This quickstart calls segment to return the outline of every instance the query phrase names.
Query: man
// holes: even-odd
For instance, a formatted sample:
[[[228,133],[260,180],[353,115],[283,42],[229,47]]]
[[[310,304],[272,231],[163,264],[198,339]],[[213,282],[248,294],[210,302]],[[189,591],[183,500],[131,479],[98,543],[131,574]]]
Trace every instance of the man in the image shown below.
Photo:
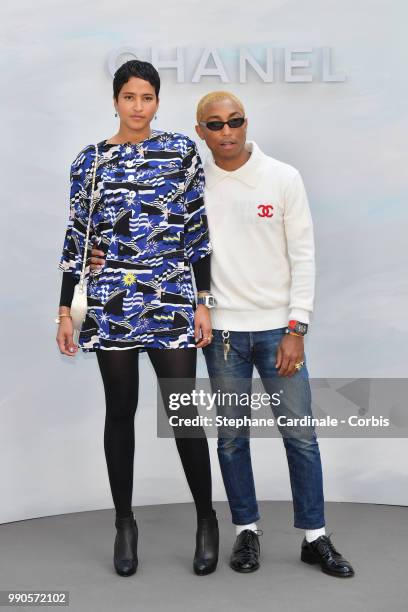
[[[314,248],[312,220],[302,178],[296,169],[264,154],[255,143],[246,141],[247,121],[241,101],[230,93],[221,91],[208,94],[198,103],[196,132],[206,143],[213,155],[204,166],[206,182],[205,201],[213,250],[211,264],[211,292],[217,303],[212,310],[213,340],[204,350],[209,375],[217,390],[227,393],[237,389],[250,392],[254,365],[258,371],[266,390],[284,389],[278,406],[271,406],[275,416],[299,417],[312,416],[310,387],[304,352],[304,339],[313,307],[314,289]],[[301,547],[301,560],[310,564],[320,564],[322,571],[333,576],[350,577],[354,575],[353,567],[335,548],[325,529],[323,486],[319,447],[313,426],[288,429],[279,426],[287,455],[294,508],[294,526],[306,530]],[[229,563],[236,572],[251,572],[259,568],[260,547],[257,522],[260,518],[256,497],[252,470],[248,428],[244,427],[233,433],[226,427],[221,427],[218,439],[218,457],[237,536]],[[237,407],[218,406],[219,411],[226,417],[237,415]],[[93,249],[92,266],[103,263],[103,253]]]

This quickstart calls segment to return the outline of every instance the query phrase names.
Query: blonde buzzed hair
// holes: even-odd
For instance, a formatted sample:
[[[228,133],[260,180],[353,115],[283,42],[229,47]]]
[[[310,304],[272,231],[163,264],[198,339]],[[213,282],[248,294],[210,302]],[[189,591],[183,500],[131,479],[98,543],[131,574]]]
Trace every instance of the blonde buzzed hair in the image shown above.
[[[239,98],[233,94],[227,91],[215,91],[209,93],[203,97],[202,97],[197,106],[196,117],[198,123],[204,119],[205,111],[206,107],[210,104],[223,100],[228,99],[236,103],[240,109],[243,115],[245,115],[245,112],[243,104]]]

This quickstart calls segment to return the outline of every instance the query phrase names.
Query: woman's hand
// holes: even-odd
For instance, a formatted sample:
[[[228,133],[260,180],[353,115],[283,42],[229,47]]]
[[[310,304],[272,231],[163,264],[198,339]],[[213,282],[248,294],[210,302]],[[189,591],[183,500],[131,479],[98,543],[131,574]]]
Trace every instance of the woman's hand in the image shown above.
[[[78,350],[78,346],[73,343],[73,326],[71,318],[65,316],[61,318],[61,321],[58,325],[58,330],[57,334],[56,339],[60,352],[65,355],[70,356],[74,356]]]
[[[211,343],[212,339],[212,327],[210,313],[208,308],[204,304],[199,304],[195,310],[194,321],[195,332],[196,348],[202,348],[206,346]]]

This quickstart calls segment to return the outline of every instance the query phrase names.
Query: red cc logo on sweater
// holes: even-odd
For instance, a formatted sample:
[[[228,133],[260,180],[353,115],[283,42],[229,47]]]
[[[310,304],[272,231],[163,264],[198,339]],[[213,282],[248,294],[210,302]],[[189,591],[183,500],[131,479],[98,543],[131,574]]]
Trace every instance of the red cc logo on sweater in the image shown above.
[[[257,207],[260,212],[258,212],[258,216],[261,217],[265,217],[269,218],[273,216],[273,206],[270,204],[261,204]]]

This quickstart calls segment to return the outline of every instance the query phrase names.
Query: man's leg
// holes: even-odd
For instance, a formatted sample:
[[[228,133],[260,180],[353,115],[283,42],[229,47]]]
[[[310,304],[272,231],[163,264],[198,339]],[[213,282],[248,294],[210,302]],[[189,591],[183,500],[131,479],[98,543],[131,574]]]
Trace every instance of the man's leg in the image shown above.
[[[314,426],[299,426],[289,427],[279,426],[287,456],[293,500],[294,516],[294,527],[305,529],[305,538],[302,548],[302,560],[306,561],[306,556],[310,559],[306,562],[320,562],[323,570],[333,575],[350,576],[354,573],[350,565],[335,549],[329,538],[325,534],[324,500],[322,470],[319,447]],[[285,328],[254,333],[254,360],[267,394],[280,393],[280,404],[272,407],[275,418],[282,416],[288,419],[299,419],[303,417],[313,417],[311,406],[311,393],[305,356],[305,365],[291,377],[280,377],[275,366],[278,346],[285,334]],[[307,550],[310,554],[305,556],[303,549]],[[316,544],[316,550],[312,547]]]
[[[256,521],[260,519],[256,497],[250,451],[250,427],[244,426],[237,429],[232,425],[223,425],[218,428],[218,445],[217,450],[223,479],[232,515],[232,521],[236,526],[237,537],[231,559],[231,567],[237,571],[244,572],[253,571],[259,567],[259,545]],[[225,357],[222,330],[213,329],[213,343],[203,349],[211,382],[212,393],[219,393],[223,399],[217,406],[217,416],[236,419],[250,416],[250,406],[239,404],[233,399],[243,394],[250,396],[253,370],[253,363],[249,332],[229,332],[229,349]]]
[[[294,515],[294,527],[312,530],[321,528],[325,526],[322,469],[319,448],[314,428],[310,427],[280,427],[286,451],[293,497]],[[272,407],[275,418],[282,416],[289,418],[300,418],[306,416],[312,417],[311,404],[311,395],[307,369],[305,365],[291,377],[280,377],[275,366],[277,349],[284,335],[284,328],[261,332],[255,332],[254,356],[255,364],[267,393],[271,394],[283,391],[280,395],[280,404]]]
[[[218,429],[218,446],[217,450],[222,474],[232,516],[232,522],[236,525],[244,525],[260,520],[257,503],[251,462],[249,430],[244,427],[238,431],[233,427],[224,426]],[[214,337],[212,343],[203,349],[213,393],[218,392],[226,398],[223,403],[217,405],[217,415],[227,418],[233,418],[242,417],[249,414],[250,409],[246,406],[239,406],[233,401],[229,404],[227,394],[251,392],[251,382],[253,370],[253,366],[246,332],[230,332],[230,349],[225,361],[221,330],[213,330]]]

